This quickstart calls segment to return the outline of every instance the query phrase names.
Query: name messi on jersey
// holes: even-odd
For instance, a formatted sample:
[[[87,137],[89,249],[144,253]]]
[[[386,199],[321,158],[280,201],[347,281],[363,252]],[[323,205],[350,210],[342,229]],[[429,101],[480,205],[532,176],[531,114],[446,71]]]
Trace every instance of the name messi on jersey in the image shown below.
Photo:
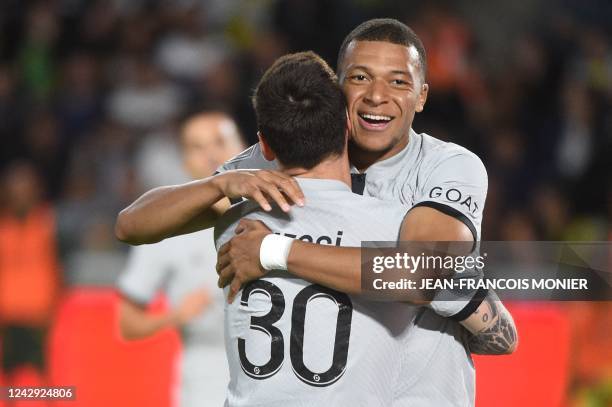
[[[273,232],[276,234],[281,235],[311,243],[330,245],[334,244],[336,246],[341,246],[341,240],[343,235],[343,231],[339,230],[336,234],[335,239],[335,244],[331,236],[323,235],[316,238],[310,235],[306,234],[298,237],[297,234],[287,233]]]
[[[448,201],[455,203],[459,202],[461,206],[462,205],[466,206],[470,212],[470,213],[474,214],[478,211],[479,207],[476,201],[470,195],[462,194],[458,189],[454,188],[450,188],[446,189],[442,187],[436,186],[431,189],[429,193],[429,198],[438,198],[442,197]]]

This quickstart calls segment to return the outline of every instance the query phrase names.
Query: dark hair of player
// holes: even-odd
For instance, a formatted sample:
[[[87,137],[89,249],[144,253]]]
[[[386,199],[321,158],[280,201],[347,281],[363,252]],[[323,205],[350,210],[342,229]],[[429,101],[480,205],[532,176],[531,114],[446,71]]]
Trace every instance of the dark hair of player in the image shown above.
[[[427,66],[425,49],[421,41],[411,28],[397,20],[388,18],[370,19],[361,24],[351,31],[345,38],[339,50],[337,64],[337,69],[339,73],[341,68],[346,51],[349,45],[353,41],[379,41],[402,45],[407,47],[414,46],[418,52],[421,71],[423,80],[426,78]]]
[[[310,169],[329,157],[343,153],[345,141],[346,121],[345,98],[338,84],[336,75],[323,59],[313,52],[301,52],[280,57],[265,73],[257,86],[252,101],[256,112],[258,129],[280,163],[287,167],[298,167]]]

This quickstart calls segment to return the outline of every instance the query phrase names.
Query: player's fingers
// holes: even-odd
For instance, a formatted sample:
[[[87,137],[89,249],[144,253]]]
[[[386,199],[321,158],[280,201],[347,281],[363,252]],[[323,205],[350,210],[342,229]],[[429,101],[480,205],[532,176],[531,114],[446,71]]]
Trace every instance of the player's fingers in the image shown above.
[[[238,222],[238,224],[234,232],[235,232],[236,235],[240,234],[252,228],[251,224],[255,221],[249,219],[243,218]]]
[[[228,266],[224,268],[218,273],[219,278],[218,279],[218,286],[219,288],[223,288],[229,284],[231,283],[234,278],[234,270],[229,266]]]
[[[239,291],[241,287],[241,283],[239,279],[235,278],[234,278],[231,283],[230,285],[228,297],[228,303],[232,303],[233,302],[235,297]]]
[[[288,212],[290,210],[290,206],[287,201],[283,195],[279,190],[276,185],[265,184],[260,187],[267,195],[271,199],[275,201],[278,205],[284,212]]]
[[[239,226],[243,232],[246,231],[258,231],[256,230],[272,232],[271,231],[266,225],[266,224],[259,220],[246,219],[244,218],[239,222]]]
[[[242,219],[237,226],[234,232],[235,232],[235,236],[236,235],[243,233],[246,229],[246,227],[243,223],[243,220],[245,219]]]
[[[265,211],[271,211],[272,207],[270,205],[268,201],[265,197],[262,191],[258,188],[251,193],[251,199],[255,200]]]
[[[300,206],[303,206],[304,200],[304,196],[300,187],[295,178],[278,171],[268,170],[260,170],[256,175],[256,177],[265,182],[274,185],[292,201]]]
[[[222,256],[228,253],[230,249],[231,245],[231,241],[229,241],[221,246],[217,253],[218,253],[218,257]]]
[[[283,174],[282,180],[280,185],[284,194],[293,202],[299,206],[303,206],[305,198],[303,192],[294,177],[287,176]]]
[[[231,260],[229,254],[225,254],[218,256],[217,260],[216,269],[217,274],[219,275],[221,271],[229,265]]]
[[[304,202],[304,196],[303,192],[294,177],[292,177],[277,171],[266,171],[261,178],[276,185],[291,201],[300,206],[303,206]]]
[[[258,170],[253,173],[254,176],[266,182],[273,182],[272,179],[274,177],[274,173],[273,171],[263,170]]]

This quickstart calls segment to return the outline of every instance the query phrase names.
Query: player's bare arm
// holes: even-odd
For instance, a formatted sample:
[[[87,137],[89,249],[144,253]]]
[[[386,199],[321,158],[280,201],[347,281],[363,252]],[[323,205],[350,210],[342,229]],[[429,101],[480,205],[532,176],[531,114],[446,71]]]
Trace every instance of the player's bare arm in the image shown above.
[[[297,240],[292,243],[287,262],[291,275],[349,294],[361,294],[361,253],[360,248],[339,247],[318,245]],[[272,232],[259,221],[242,220],[236,231],[237,235],[219,250],[217,268],[220,286],[230,285],[229,299],[232,299],[242,286],[248,282],[261,277],[266,273],[259,261],[259,253],[261,242],[265,236]],[[459,241],[472,241],[471,232],[464,224],[449,216],[428,207],[417,207],[410,211],[404,219],[399,240],[408,241]],[[431,295],[431,291],[410,290],[410,296],[405,300],[421,304],[428,301],[427,295]],[[436,234],[431,232],[433,228],[425,226],[425,222],[437,222]],[[415,273],[415,278],[423,277]]]
[[[119,325],[121,336],[127,340],[134,340],[147,338],[165,328],[179,327],[187,323],[200,313],[204,311],[211,301],[209,294],[205,289],[198,289],[186,295],[177,308],[162,314],[153,314],[149,313],[146,307],[127,298],[122,298],[119,309]]]
[[[514,352],[518,345],[518,333],[511,315],[493,291],[489,290],[488,295],[474,313],[461,323],[472,334],[468,343],[470,351],[475,354],[483,354],[494,355],[509,354]]]
[[[211,227],[221,214],[229,207],[229,203],[225,198],[247,198],[256,201],[266,211],[271,210],[270,202],[276,202],[284,211],[289,211],[289,203],[303,204],[303,194],[293,178],[277,171],[259,170],[235,170],[180,185],[156,188],[144,194],[129,206],[120,212],[115,227],[115,233],[118,239],[132,245],[154,243],[169,237],[193,232]]]
[[[170,314],[154,315],[148,313],[146,307],[139,304],[128,299],[122,299],[119,308],[119,329],[122,338],[126,340],[134,340],[146,338],[164,328],[173,325],[173,319]]]
[[[291,267],[291,274],[322,285],[350,294],[357,294],[361,293],[360,272],[360,248],[324,246],[295,240],[292,245],[288,259],[288,267]],[[242,218],[236,230],[236,236],[222,246],[218,252],[217,269],[220,287],[231,286],[227,301],[231,302],[242,286],[249,282],[264,276],[268,272],[261,265],[259,259],[260,246],[263,238],[273,232],[261,222]]]
[[[288,268],[291,274],[309,281],[350,294],[361,294],[361,256],[359,248],[346,248],[318,245],[296,240],[291,247],[287,261]],[[259,253],[261,242],[271,231],[260,222],[243,220],[238,227],[236,236],[220,249],[217,266],[220,287],[230,284],[229,298],[230,302],[243,285],[250,281],[261,277],[266,274],[259,261]],[[473,335],[469,343],[472,353],[493,354],[512,353],[516,347],[517,331],[511,316],[500,301],[491,299],[492,292],[474,314],[460,323]],[[473,241],[473,234],[464,223],[435,209],[427,207],[416,207],[409,212],[403,221],[400,239],[406,241]],[[422,293],[417,290],[411,290],[413,296],[405,300],[421,304],[428,301],[430,293]],[[505,337],[514,338],[514,341],[500,341]],[[478,323],[483,317],[486,321]],[[482,317],[487,311],[489,316]],[[496,347],[491,342],[495,341]]]

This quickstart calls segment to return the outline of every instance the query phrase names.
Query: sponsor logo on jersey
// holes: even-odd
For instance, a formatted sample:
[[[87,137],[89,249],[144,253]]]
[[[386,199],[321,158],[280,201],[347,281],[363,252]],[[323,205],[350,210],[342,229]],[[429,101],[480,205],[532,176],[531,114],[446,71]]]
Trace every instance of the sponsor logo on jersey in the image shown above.
[[[466,193],[462,193],[459,189],[455,188],[447,188],[436,186],[431,189],[429,193],[429,198],[437,198],[445,200],[449,202],[456,203],[461,206],[465,206],[471,214],[476,214],[479,209],[479,206],[474,198]]]

